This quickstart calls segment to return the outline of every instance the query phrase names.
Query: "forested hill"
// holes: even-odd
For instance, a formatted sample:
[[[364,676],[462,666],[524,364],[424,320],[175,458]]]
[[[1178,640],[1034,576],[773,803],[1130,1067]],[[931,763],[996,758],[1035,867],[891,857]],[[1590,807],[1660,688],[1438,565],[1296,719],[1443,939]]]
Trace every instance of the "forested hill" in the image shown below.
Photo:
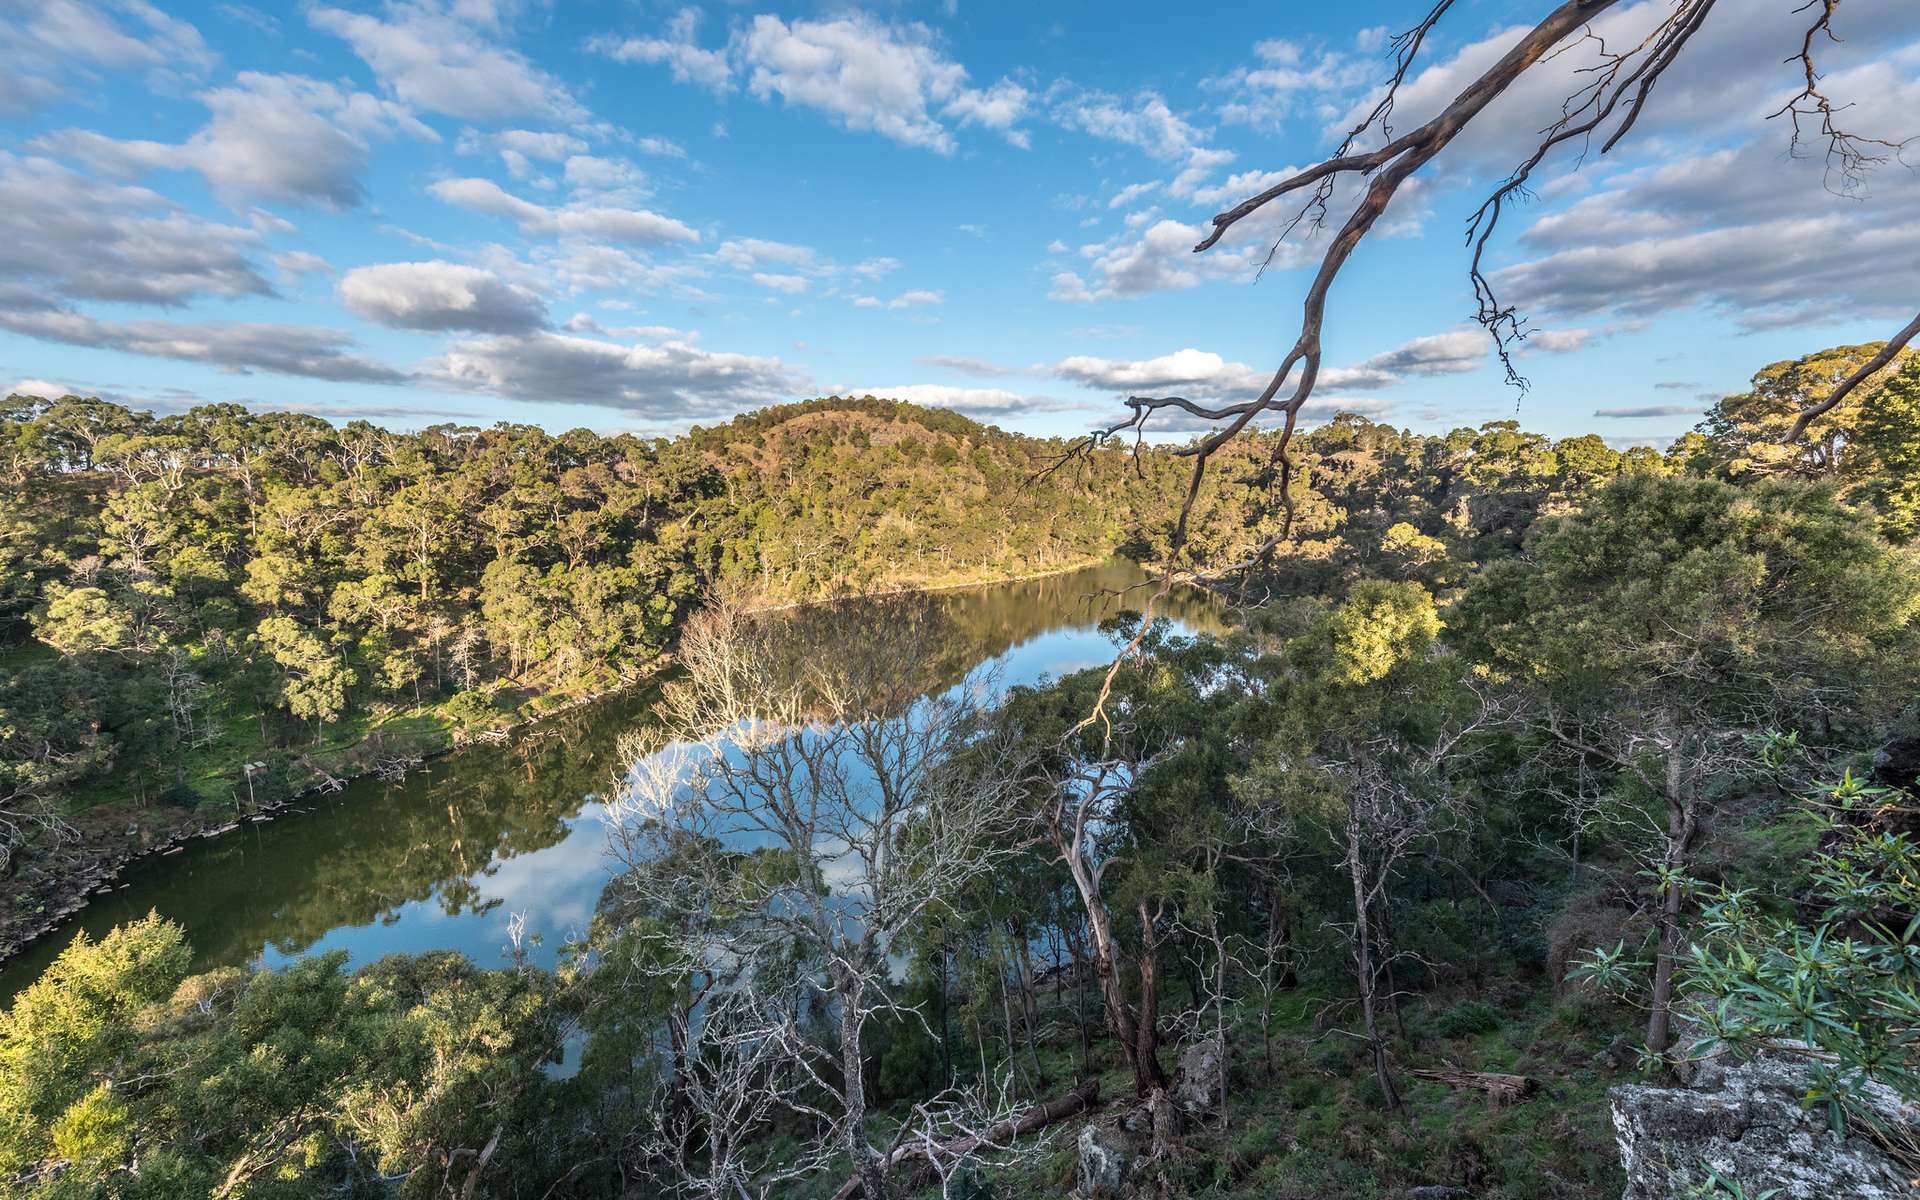
[[[964,583],[1051,571],[1109,556],[1148,514],[1128,465],[1120,453],[1106,450],[1068,471],[1046,472],[1066,446],[984,425],[952,411],[866,397],[821,399],[744,414],[723,427],[695,430],[676,446],[718,475],[725,485],[726,515],[704,572],[725,586],[769,599],[804,600],[842,592]]]
[[[1067,443],[1005,432],[952,412],[870,397],[820,399],[762,410],[670,441],[503,424],[487,429],[442,425],[411,433],[219,404],[159,418],[95,399],[9,397],[0,418],[0,878],[0,937],[31,922],[79,856],[192,823],[216,823],[324,777],[351,775],[636,679],[661,658],[685,615],[716,593],[770,605],[846,594],[997,580],[1068,568],[1121,552],[1148,562],[1164,558],[1191,464],[1172,447],[1102,448],[1061,461]],[[1565,510],[1621,472],[1744,471],[1757,422],[1792,399],[1796,383],[1868,348],[1852,347],[1762,371],[1752,395],[1729,398],[1673,462],[1649,448],[1618,452],[1594,435],[1551,441],[1508,420],[1426,436],[1343,415],[1296,441],[1292,536],[1271,549],[1267,582],[1298,594],[1338,595],[1355,580],[1387,576],[1450,592],[1478,565],[1513,552],[1538,516]],[[1281,528],[1271,434],[1248,434],[1216,455],[1192,512],[1186,553],[1198,563],[1235,563]],[[1820,470],[1872,443],[1872,431],[1842,411]],[[1892,519],[1911,508],[1891,493],[1872,497]]]

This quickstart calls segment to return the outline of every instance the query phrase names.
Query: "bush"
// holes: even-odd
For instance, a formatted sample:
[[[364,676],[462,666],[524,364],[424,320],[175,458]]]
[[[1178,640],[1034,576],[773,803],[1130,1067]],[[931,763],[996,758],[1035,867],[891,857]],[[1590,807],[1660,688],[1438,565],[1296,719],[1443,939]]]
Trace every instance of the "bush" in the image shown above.
[[[1498,1010],[1483,1001],[1468,1000],[1456,1004],[1433,1020],[1431,1028],[1436,1035],[1449,1038],[1479,1035],[1492,1032],[1502,1025],[1502,1017]]]

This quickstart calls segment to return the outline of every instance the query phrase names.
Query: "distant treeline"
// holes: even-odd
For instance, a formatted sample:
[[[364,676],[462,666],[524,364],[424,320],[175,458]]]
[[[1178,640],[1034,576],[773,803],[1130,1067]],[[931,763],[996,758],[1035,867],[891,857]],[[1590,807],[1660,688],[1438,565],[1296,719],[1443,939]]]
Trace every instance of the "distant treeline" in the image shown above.
[[[670,441],[502,424],[487,429],[441,425],[410,433],[219,403],[160,418],[96,399],[9,397],[0,415],[0,798],[4,856],[73,808],[104,801],[234,802],[248,762],[256,763],[254,797],[309,778],[314,756],[386,735],[487,725],[636,678],[661,656],[686,612],[717,591],[765,603],[1014,577],[1123,554],[1162,560],[1191,464],[1172,447],[1102,448],[1061,461],[1070,443],[1005,432],[955,413],[876,398],[827,398],[762,410]],[[1881,379],[1820,424],[1804,450],[1779,451],[1766,439],[1808,391],[1873,351],[1851,346],[1768,368],[1665,456],[1649,447],[1617,451],[1595,434],[1553,441],[1507,420],[1425,436],[1344,414],[1298,441],[1292,537],[1270,552],[1264,578],[1297,592],[1336,593],[1353,580],[1384,575],[1447,589],[1466,565],[1512,552],[1533,523],[1621,473],[1839,475],[1880,506],[1887,533],[1912,533],[1917,454],[1900,412],[1920,408],[1911,381]],[[1195,507],[1184,555],[1197,564],[1234,563],[1281,528],[1271,433],[1240,440],[1216,458]]]

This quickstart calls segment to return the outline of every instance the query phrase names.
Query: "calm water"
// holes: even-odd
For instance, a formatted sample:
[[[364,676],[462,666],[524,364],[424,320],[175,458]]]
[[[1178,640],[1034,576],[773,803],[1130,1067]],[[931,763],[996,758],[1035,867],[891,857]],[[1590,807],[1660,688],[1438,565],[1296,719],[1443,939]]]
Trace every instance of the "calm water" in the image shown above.
[[[525,913],[527,930],[545,939],[535,958],[546,963],[568,934],[586,929],[610,870],[599,795],[620,770],[615,744],[624,732],[648,722],[653,695],[643,692],[618,697],[551,719],[503,745],[474,747],[433,762],[401,783],[361,780],[334,796],[312,800],[309,813],[251,825],[148,862],[126,875],[125,888],[97,898],[68,925],[0,966],[0,998],[8,998],[34,979],[80,929],[95,935],[154,910],[184,926],[193,945],[195,970],[260,962],[272,966],[306,954],[341,948],[359,965],[391,953],[454,948],[484,966],[499,965],[505,953],[509,914]],[[1135,590],[1123,602],[1102,593],[1144,581],[1141,569],[1118,560],[1079,573],[941,594],[951,646],[940,656],[949,673],[928,688],[949,686],[977,667],[995,660],[1002,685],[1028,683],[1109,662],[1115,647],[1096,627],[1119,606],[1139,608],[1149,593]],[[1218,631],[1220,607],[1206,594],[1185,591],[1167,614],[1185,631]]]

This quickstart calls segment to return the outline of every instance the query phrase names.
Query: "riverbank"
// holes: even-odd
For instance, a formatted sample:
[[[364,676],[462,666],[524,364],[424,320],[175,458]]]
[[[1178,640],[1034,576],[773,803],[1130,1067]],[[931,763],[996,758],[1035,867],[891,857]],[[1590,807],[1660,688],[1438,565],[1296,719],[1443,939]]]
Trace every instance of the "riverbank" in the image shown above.
[[[313,800],[369,776],[399,777],[415,767],[475,743],[508,740],[575,709],[647,686],[672,664],[665,655],[639,676],[591,694],[561,698],[541,692],[523,696],[514,710],[481,727],[462,727],[435,708],[391,713],[356,738],[290,755],[285,763],[301,773],[279,782],[279,795],[253,803],[237,790],[232,802],[205,803],[189,808],[163,803],[134,808],[123,799],[95,804],[66,818],[72,832],[67,841],[24,857],[15,874],[0,885],[0,964],[62,927],[93,899],[124,887],[123,875],[142,864],[178,852],[194,842],[308,811]],[[893,588],[847,596],[845,600],[909,594],[948,593],[1016,584],[1083,572],[1114,560],[1110,557],[1081,560],[1042,572],[908,588]],[[786,611],[827,600],[757,606],[756,611]]]
[[[282,798],[186,808],[165,804],[133,808],[123,802],[98,804],[64,818],[69,830],[51,852],[31,857],[0,885],[0,965],[61,927],[93,899],[125,886],[121,881],[126,872],[148,861],[179,852],[195,840],[218,837],[249,826],[309,811],[312,801],[374,776],[397,779],[426,763],[479,743],[504,741],[580,708],[646,686],[672,665],[665,655],[647,671],[612,688],[542,704],[552,696],[536,694],[524,702],[525,711],[478,728],[463,728],[447,720],[434,728],[412,719],[416,714],[395,714],[356,742],[305,752],[292,761],[306,771]]]

